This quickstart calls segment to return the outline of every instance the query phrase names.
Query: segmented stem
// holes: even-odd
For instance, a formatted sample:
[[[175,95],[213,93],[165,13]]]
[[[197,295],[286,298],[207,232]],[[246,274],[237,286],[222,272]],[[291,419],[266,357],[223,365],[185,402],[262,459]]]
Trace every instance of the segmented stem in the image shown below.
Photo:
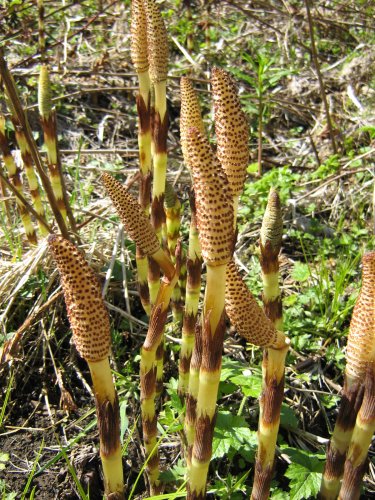
[[[349,330],[346,359],[347,363],[345,371],[344,386],[340,408],[333,433],[327,449],[327,458],[322,480],[320,495],[323,500],[336,499],[340,489],[340,483],[344,470],[345,458],[352,436],[355,425],[356,417],[363,400],[364,382],[368,363],[373,361],[375,348],[374,340],[375,324],[375,252],[366,253],[362,260],[363,269],[362,274],[362,287],[354,308]]]
[[[195,436],[188,471],[188,499],[205,499],[208,469],[212,453],[212,443],[215,420],[217,395],[220,377],[222,352],[225,329],[225,313],[224,308],[226,267],[232,256],[234,239],[232,195],[225,175],[213,154],[207,139],[200,134],[198,130],[193,128],[188,133],[189,159],[192,170],[197,210],[197,221],[202,254],[207,266],[207,277],[202,319],[202,358],[199,374],[199,385],[196,408]]]
[[[364,386],[364,395],[362,404],[358,412],[355,425],[353,431],[350,444],[346,458],[342,483],[339,495],[339,500],[356,500],[360,498],[360,493],[362,480],[367,464],[367,459],[368,449],[371,443],[375,430],[375,363],[373,361],[368,364],[365,377]]]
[[[167,243],[172,262],[175,262],[175,252],[178,240],[180,236],[181,212],[181,204],[172,186],[168,183],[166,184],[165,199],[166,229],[167,229]],[[178,324],[182,323],[183,313],[183,301],[179,284],[177,283],[173,291],[171,302],[173,317],[174,322]]]
[[[149,74],[149,67],[147,49],[147,27],[146,14],[142,0],[132,0],[131,5],[131,53],[132,61],[138,74],[139,90],[136,100],[138,115],[138,137],[140,172],[140,179],[139,202],[144,210],[146,215],[149,216],[151,195],[151,171],[152,167],[151,148],[151,109],[150,105],[151,91],[151,84]],[[149,315],[151,310],[149,289],[148,282],[148,259],[142,252],[138,246],[136,249],[136,260],[138,276],[138,285],[141,302],[145,312]]]
[[[67,222],[67,208],[65,202],[64,192],[65,188],[58,155],[57,131],[56,122],[56,112],[52,105],[52,100],[50,86],[49,74],[47,66],[43,65],[40,70],[40,74],[38,92],[38,99],[40,118],[44,135],[44,141],[47,153],[47,163],[52,189],[56,200],[57,206],[66,224]]]
[[[268,499],[274,467],[276,443],[279,428],[281,407],[284,391],[284,382],[285,360],[289,346],[286,344],[278,350],[271,347],[264,349],[262,368],[262,393],[260,401],[260,410],[258,430],[258,448],[255,467],[254,481],[251,499],[256,500]],[[281,248],[282,238],[282,226],[283,226],[279,196],[275,190],[271,189],[262,225],[260,238],[261,262],[263,285],[263,300],[265,313],[278,330],[282,330],[282,309],[279,282],[279,265],[278,256]]]
[[[120,417],[118,397],[114,385],[108,357],[110,346],[110,327],[108,313],[101,295],[101,288],[94,273],[85,260],[82,254],[72,243],[60,236],[51,235],[48,240],[49,246],[59,270],[69,319],[73,334],[73,338],[78,352],[88,363],[92,378],[95,396],[100,443],[100,452],[103,468],[106,497],[113,497],[124,500],[124,488],[120,436]]]
[[[179,370],[178,393],[182,401],[189,389],[189,379],[191,368],[190,364],[195,342],[195,330],[197,321],[201,284],[201,275],[202,259],[196,220],[196,211],[194,197],[192,192],[190,199],[191,217],[189,235],[189,244],[187,260],[187,280],[185,304],[182,334],[182,342],[179,363]]]
[[[4,116],[0,114],[0,147],[3,157],[9,180],[15,188],[23,197],[25,196],[22,183],[20,170],[17,166],[11,153],[6,135],[5,126],[6,121]],[[27,238],[30,244],[35,245],[37,244],[37,238],[34,226],[30,216],[25,206],[20,199],[16,197],[16,203],[25,232]]]
[[[159,461],[157,445],[157,419],[155,403],[157,392],[157,352],[161,344],[171,296],[178,277],[178,263],[177,261],[176,271],[171,279],[163,278],[156,302],[152,309],[151,313],[149,326],[146,338],[141,351],[140,375],[141,379],[141,404],[143,435],[147,464],[146,468],[150,484],[151,494],[153,495],[160,492],[159,469]]]

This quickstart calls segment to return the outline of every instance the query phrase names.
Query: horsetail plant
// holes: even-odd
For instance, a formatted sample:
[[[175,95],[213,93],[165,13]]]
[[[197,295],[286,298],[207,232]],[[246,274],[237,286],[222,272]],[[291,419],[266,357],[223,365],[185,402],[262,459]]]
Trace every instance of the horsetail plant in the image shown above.
[[[63,218],[65,223],[67,223],[67,206],[64,194],[66,192],[60,163],[58,156],[57,132],[56,127],[56,113],[55,109],[52,105],[52,100],[48,67],[42,64],[40,71],[38,91],[38,105],[41,124],[43,129],[44,139],[47,155],[47,162],[52,189],[56,200],[57,206]]]
[[[276,444],[280,421],[281,404],[283,399],[284,385],[285,360],[288,350],[288,344],[287,339],[284,344],[278,348],[271,346],[264,350],[262,366],[262,394],[260,400],[260,409],[258,431],[258,447],[256,459],[254,480],[251,499],[256,500],[262,500],[268,498],[274,468]],[[278,194],[275,190],[271,189],[261,229],[260,240],[260,260],[262,272],[263,288],[263,300],[265,312],[278,330],[282,331],[282,310],[279,283],[279,254],[281,249],[283,221],[282,221],[280,201]]]
[[[23,186],[21,178],[21,172],[14,159],[11,153],[6,135],[5,125],[6,121],[4,116],[0,114],[0,147],[9,180],[18,192],[23,196],[24,196]],[[24,227],[26,236],[30,244],[35,245],[37,244],[37,237],[33,223],[25,205],[20,199],[16,197],[16,202],[22,223]]]
[[[9,70],[2,50],[0,50],[0,73],[5,92],[5,96],[17,131],[21,140],[25,146],[24,151],[29,165],[36,169],[42,184],[50,206],[61,233],[67,239],[69,239],[69,234],[63,218],[58,208],[54,194],[48,177],[44,169],[43,163],[31,131],[29,123],[21,103],[17,89],[12,76]],[[39,212],[35,209],[38,216],[38,223],[44,218],[39,216]],[[40,224],[43,226],[42,233],[45,233],[46,224]],[[20,145],[21,153],[22,149]]]
[[[100,443],[100,453],[103,469],[106,498],[124,499],[124,489],[120,434],[120,417],[118,396],[115,388],[109,363],[110,335],[110,327],[108,313],[102,298],[100,286],[94,273],[88,265],[80,251],[71,243],[61,236],[51,235],[48,240],[49,246],[60,273],[67,311],[75,345],[80,356],[87,361],[90,371],[94,388]]]
[[[11,113],[11,120],[15,129],[15,135],[18,146],[20,150],[24,171],[27,179],[33,207],[39,216],[44,219],[45,217],[45,212],[41,196],[40,188],[37,176],[35,171],[30,149],[23,129],[10,103],[8,107]],[[39,230],[42,236],[48,235],[48,232],[43,224],[39,220],[38,222]]]
[[[179,360],[179,370],[178,393],[182,401],[187,393],[195,392],[193,388],[198,386],[193,380],[190,388],[189,376],[191,372],[200,374],[192,365],[193,361],[191,360],[195,341],[195,332],[197,320],[200,295],[201,285],[201,278],[202,256],[198,236],[196,216],[195,196],[193,190],[190,194],[190,212],[191,216],[190,223],[188,252],[186,261],[187,267],[187,281],[185,302],[182,331],[182,341]],[[186,418],[188,418],[190,403],[189,398],[186,399]],[[196,400],[196,395],[193,395],[192,401]]]
[[[235,83],[229,73],[222,69],[214,67],[211,72],[211,80],[214,109],[214,119],[217,142],[217,156],[228,179],[233,195],[234,217],[234,225],[236,228],[236,219],[239,197],[242,192],[246,176],[246,171],[249,161],[249,126],[247,118],[242,109],[237,92]]]
[[[364,474],[367,466],[367,461],[368,449],[371,443],[375,429],[375,364],[373,360],[368,364],[364,381],[364,394],[362,403],[358,413],[352,435],[351,441],[346,458],[344,469],[343,478],[338,500],[359,500],[362,480]]]
[[[212,452],[212,443],[215,421],[217,396],[220,377],[222,352],[225,329],[225,313],[224,309],[226,268],[232,256],[234,240],[233,221],[233,200],[228,181],[206,138],[193,128],[189,132],[189,159],[192,170],[197,209],[197,221],[203,258],[207,266],[206,285],[202,317],[202,358],[199,375],[199,386],[196,407],[196,417],[195,432],[188,482],[188,499],[205,499],[207,475]]]
[[[105,172],[102,176],[103,182],[112,201],[127,231],[131,237],[140,248],[143,254],[153,258],[158,265],[164,272],[164,276],[155,303],[152,307],[148,331],[146,338],[141,351],[140,375],[141,381],[141,403],[143,434],[147,464],[146,468],[150,484],[151,494],[157,494],[160,490],[161,486],[159,478],[159,462],[157,446],[157,419],[155,405],[157,382],[157,358],[158,350],[161,344],[170,301],[173,290],[177,282],[180,262],[180,245],[176,249],[176,269],[168,255],[161,247],[155,232],[142,208],[137,202],[125,189],[121,184]]]
[[[151,95],[151,85],[149,73],[149,68],[147,48],[147,23],[143,0],[132,0],[131,5],[131,57],[138,76],[139,88],[139,92],[136,97],[137,110],[138,114],[138,141],[139,151],[140,175],[139,202],[147,215],[149,216],[151,195],[152,162],[151,151],[151,109],[150,105]],[[146,313],[149,315],[151,310],[149,289],[148,282],[148,261],[137,246],[136,251],[136,261],[137,267],[139,292],[142,305]]]
[[[152,149],[153,155],[153,180],[152,191],[151,220],[159,241],[163,241],[163,227],[165,231],[165,219],[164,202],[167,162],[167,146],[168,120],[166,94],[166,88],[169,51],[167,33],[158,5],[155,0],[144,0],[147,24],[147,44],[150,80],[153,88],[153,100],[151,114]],[[160,270],[151,257],[149,263],[149,286],[151,307],[155,302],[160,284]],[[160,343],[157,350],[157,381],[158,393],[160,393],[163,385],[164,341],[164,331],[160,339]]]
[[[284,348],[288,341],[284,333],[277,330],[271,320],[265,314],[243,280],[233,260],[227,265],[226,282],[225,309],[231,323],[236,329],[239,335],[245,339],[250,343],[260,347],[271,347],[275,349],[279,349]]]
[[[164,205],[166,218],[167,243],[170,256],[173,263],[175,263],[175,253],[180,234],[181,216],[181,204],[171,184],[167,182],[166,184]],[[183,316],[183,300],[179,283],[177,283],[173,291],[171,300],[171,304],[173,319],[176,324],[181,324]]]
[[[345,463],[342,483],[338,499],[344,500],[351,499],[355,500],[359,499],[362,479],[367,463],[367,454],[375,429],[375,252],[371,252],[364,255],[362,260],[363,270],[363,277],[360,297],[355,306],[355,324],[354,328],[358,330],[358,334],[370,341],[367,345],[368,360],[364,382],[364,394],[362,403],[358,413]]]
[[[147,24],[147,40],[149,72],[154,94],[154,98],[151,113],[151,127],[153,150],[153,175],[151,217],[152,224],[160,241],[162,241],[162,230],[165,223],[164,200],[167,163],[167,144],[168,122],[166,99],[166,86],[168,66],[168,42],[166,29],[158,6],[154,0],[144,0]],[[160,281],[160,273],[158,268],[151,259],[149,263],[149,284],[151,305],[155,301]]]
[[[190,194],[190,215],[191,213],[187,261],[187,279],[184,314],[182,333],[182,341],[179,364],[178,394],[182,400],[186,394],[189,386],[189,375],[191,371],[199,376],[199,371],[190,365],[191,358],[194,346],[195,330],[197,319],[201,285],[201,272],[202,258],[198,235],[194,189]],[[204,136],[205,131],[198,99],[191,82],[188,78],[182,77],[180,83],[181,98],[180,131],[181,145],[184,161],[191,172],[189,157],[188,137],[190,128],[194,127]],[[188,413],[194,413],[195,409],[190,410],[190,407],[196,400],[198,386],[193,380],[191,389],[195,395],[186,399],[186,417],[190,423],[184,425],[193,429],[194,420],[189,419]],[[193,432],[187,431],[186,433],[188,444],[192,446],[188,436],[192,436]]]
[[[341,403],[334,430],[327,451],[327,457],[321,485],[320,495],[323,500],[329,500],[337,498],[339,491],[343,498],[348,498],[346,491],[351,491],[354,496],[350,498],[357,498],[364,467],[363,462],[366,457],[368,445],[367,437],[374,423],[374,396],[372,364],[374,360],[375,346],[374,342],[375,326],[375,252],[371,252],[363,256],[362,287],[353,311],[349,332],[347,347],[345,376]],[[340,482],[344,472],[344,465],[346,477],[340,490]]]
[[[153,257],[168,279],[174,278],[175,270],[174,265],[167,254],[162,248],[154,230],[152,227],[148,218],[135,198],[127,192],[123,185],[108,173],[103,173],[101,179],[114,205],[117,212],[130,236],[140,247],[142,252],[149,257]]]

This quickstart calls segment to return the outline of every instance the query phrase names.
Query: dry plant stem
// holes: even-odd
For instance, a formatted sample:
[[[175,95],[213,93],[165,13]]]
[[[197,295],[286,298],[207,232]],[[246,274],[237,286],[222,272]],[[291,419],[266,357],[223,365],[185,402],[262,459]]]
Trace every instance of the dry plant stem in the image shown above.
[[[320,497],[324,500],[336,499],[340,489],[340,481],[344,471],[345,457],[351,440],[357,414],[362,402],[364,388],[363,383],[368,365],[373,359],[374,342],[375,300],[375,252],[369,252],[363,256],[362,287],[353,311],[349,332],[346,359],[347,363],[345,371],[345,383],[339,412],[333,433],[327,449],[327,459],[322,479]]]
[[[201,285],[201,275],[202,259],[200,246],[198,238],[198,231],[196,225],[195,204],[191,196],[191,219],[189,235],[189,244],[187,260],[187,282],[185,304],[182,333],[182,343],[180,352],[179,367],[178,393],[182,402],[189,388],[189,378],[191,371],[191,366],[190,364],[194,346],[195,336],[195,330],[197,319]]]
[[[258,429],[258,447],[255,468],[254,482],[251,497],[254,500],[268,499],[274,467],[274,461],[277,437],[279,428],[281,407],[284,391],[284,382],[285,360],[288,350],[288,345],[280,349],[274,349],[270,347],[264,350],[262,368],[262,394],[260,400],[260,411]],[[263,300],[265,313],[279,331],[283,329],[282,320],[282,308],[279,284],[279,264],[278,257],[281,246],[283,224],[281,214],[280,200],[277,192],[271,189],[261,229],[260,245],[261,255],[260,261],[262,270],[263,290]]]
[[[160,492],[159,469],[159,460],[157,446],[157,420],[155,404],[156,392],[157,364],[157,351],[161,343],[168,311],[169,304],[173,289],[177,281],[178,275],[178,264],[177,270],[171,279],[163,278],[156,302],[152,309],[151,314],[148,332],[141,353],[140,373],[141,383],[141,404],[143,435],[147,464],[146,469],[150,484],[151,494],[156,494]]]
[[[38,99],[40,118],[43,130],[45,147],[47,152],[47,162],[52,189],[55,197],[57,205],[65,223],[67,223],[67,208],[65,204],[63,178],[58,156],[57,132],[56,123],[56,112],[52,105],[49,76],[47,66],[43,65],[40,71],[38,94]]]
[[[352,435],[349,449],[346,458],[342,484],[339,495],[339,500],[356,500],[360,498],[360,493],[362,478],[367,465],[367,459],[368,449],[371,443],[375,428],[375,366],[374,362],[370,362],[367,369],[364,386],[364,395],[362,404],[357,416],[355,426]]]
[[[44,0],[37,0],[38,16],[38,41],[40,56],[42,63],[45,59],[46,57],[45,30],[44,19],[45,13],[44,4]]]
[[[190,52],[194,50],[194,40],[192,30],[192,13],[191,4],[190,0],[183,0],[183,3],[186,10],[186,19],[187,23],[190,27],[187,31],[186,39],[186,43],[188,51]]]
[[[5,119],[3,115],[0,115],[0,147],[7,172],[8,177],[10,182],[17,191],[19,193],[24,197],[24,195],[20,169],[17,167],[8,145],[5,129]],[[16,202],[20,217],[25,230],[26,236],[30,244],[34,245],[37,244],[37,238],[34,226],[26,207],[22,201],[16,196]]]
[[[311,44],[311,51],[312,57],[317,74],[320,90],[321,96],[325,110],[326,117],[333,153],[336,154],[337,152],[337,147],[335,139],[335,134],[332,122],[328,103],[323,79],[320,69],[314,34],[314,25],[310,9],[310,0],[304,0],[305,2],[306,9],[309,27],[310,38]]]
[[[108,313],[101,295],[101,288],[95,274],[86,262],[82,254],[72,243],[60,236],[52,235],[48,239],[49,247],[57,264],[60,274],[69,321],[73,332],[73,338],[78,352],[88,363],[92,377],[95,395],[100,443],[100,453],[103,465],[105,492],[108,498],[124,499],[124,489],[120,437],[120,425],[119,404],[113,381],[108,359],[110,347],[110,326]]]
[[[58,209],[56,201],[48,177],[45,172],[43,166],[28,120],[27,120],[20,101],[16,87],[7,66],[2,50],[0,50],[0,73],[3,80],[7,95],[11,103],[16,118],[20,128],[24,132],[26,141],[29,147],[30,153],[40,178],[51,208],[62,235],[69,240],[69,235],[64,221]]]

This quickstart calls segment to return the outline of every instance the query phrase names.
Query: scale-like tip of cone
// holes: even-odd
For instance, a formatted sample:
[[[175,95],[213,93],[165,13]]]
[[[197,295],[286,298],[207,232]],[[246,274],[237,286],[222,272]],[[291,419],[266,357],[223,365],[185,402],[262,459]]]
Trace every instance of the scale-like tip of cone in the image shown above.
[[[130,236],[140,248],[144,255],[151,256],[160,250],[160,245],[154,230],[151,225],[148,218],[135,198],[127,192],[123,185],[107,173],[103,173],[101,178],[112,201],[124,225],[126,230]]]
[[[201,114],[201,110],[197,95],[190,80],[186,77],[182,77],[180,82],[181,100],[180,123],[180,134],[181,146],[185,164],[190,168],[188,156],[188,130],[192,127],[196,128],[203,136],[205,134],[205,130]]]
[[[362,285],[361,290],[354,308],[350,325],[347,348],[347,359],[346,374],[356,379],[363,378],[366,370],[367,363],[374,358],[375,352],[375,254],[375,250],[364,255],[362,259]]]
[[[192,170],[197,212],[197,222],[203,258],[208,265],[217,266],[228,263],[232,256],[234,243],[233,216],[233,197],[225,174],[213,153],[206,137],[202,136],[196,128],[190,128],[188,135],[188,142],[190,163]]]
[[[100,285],[93,271],[88,265],[80,251],[69,241],[58,235],[50,235],[48,239],[49,247],[59,270],[69,319],[73,334],[74,342],[80,355],[89,362],[98,362],[108,357],[110,344],[110,327],[108,313],[102,298]]]
[[[38,88],[38,105],[40,116],[46,119],[48,118],[51,112],[52,108],[52,98],[50,84],[49,73],[47,65],[42,65],[40,69],[39,81]]]
[[[149,67],[147,41],[147,27],[146,14],[143,0],[131,0],[131,58],[137,73],[142,73],[148,71]]]
[[[242,191],[246,176],[246,171],[249,161],[249,127],[247,118],[243,111],[238,97],[235,83],[229,73],[219,68],[213,68],[211,75],[212,90],[214,105],[214,114],[215,128],[217,139],[217,156],[228,178],[233,194],[239,196]]]
[[[264,312],[253,296],[239,273],[233,260],[227,265],[226,278],[226,285],[225,306],[227,314],[231,322],[241,336],[251,343],[258,346],[262,347],[283,348],[286,344],[286,340],[285,335],[281,332],[277,331],[271,320],[267,318]]]
[[[266,210],[263,219],[260,235],[260,243],[265,250],[269,245],[272,254],[277,255],[279,254],[282,242],[283,224],[280,199],[277,191],[271,188],[268,199]]]
[[[148,55],[150,78],[153,84],[167,80],[168,64],[168,57],[169,53],[167,31],[157,3],[153,0],[144,0],[144,5],[146,13],[147,25],[147,33]]]

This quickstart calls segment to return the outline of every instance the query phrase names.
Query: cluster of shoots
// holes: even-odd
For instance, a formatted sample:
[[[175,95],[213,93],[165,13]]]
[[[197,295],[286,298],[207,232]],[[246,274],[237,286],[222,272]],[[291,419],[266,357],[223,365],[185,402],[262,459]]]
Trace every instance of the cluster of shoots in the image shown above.
[[[192,81],[185,77],[181,79],[180,137],[184,162],[191,175],[189,237],[186,247],[180,240],[181,203],[167,179],[167,149],[168,117],[166,99],[168,40],[162,16],[155,0],[133,0],[131,6],[132,60],[138,76],[139,90],[136,99],[139,121],[138,135],[140,176],[138,200],[116,179],[107,173],[102,174],[101,180],[129,236],[135,242],[140,301],[149,319],[147,335],[141,350],[140,372],[141,416],[147,475],[151,496],[163,491],[159,464],[157,399],[163,388],[164,329],[172,310],[174,327],[181,331],[178,394],[184,406],[182,444],[187,466],[187,499],[205,499],[215,423],[224,339],[229,321],[241,337],[263,349],[262,376],[262,393],[259,404],[258,446],[251,499],[268,499],[275,466],[275,454],[284,389],[285,362],[290,341],[283,332],[279,269],[283,225],[279,195],[271,188],[259,238],[263,309],[250,292],[237,267],[234,258],[237,230],[237,211],[249,161],[249,125],[240,103],[235,83],[229,73],[219,68],[211,69],[211,83],[217,149],[215,153],[206,132],[198,99]],[[0,53],[1,82],[9,111],[8,117],[0,115],[0,146],[6,171],[1,173],[1,179],[14,195],[27,238],[31,245],[53,230],[47,219],[51,210],[61,235],[50,234],[49,247],[58,267],[75,345],[78,352],[88,363],[94,389],[106,497],[116,499],[125,498],[120,438],[119,403],[110,368],[110,324],[98,281],[79,250],[71,242],[69,230],[76,232],[64,182],[56,137],[56,113],[52,103],[47,65],[41,67],[39,89],[39,108],[47,159],[42,161],[4,58]],[[328,450],[320,495],[322,499],[358,498],[369,445],[375,428],[375,355],[374,334],[375,252],[363,257],[363,284],[353,315],[350,329],[342,404]],[[6,122],[12,120],[22,160],[21,167],[15,163],[8,141]],[[43,48],[43,2],[38,1],[40,12],[40,44]],[[49,203],[47,212],[41,196],[42,188]]]
[[[150,316],[147,336],[141,351],[141,364],[140,368],[142,425],[150,493],[157,494],[162,490],[157,442],[157,395],[161,390],[163,345],[163,334],[171,300],[175,326],[182,325],[178,393],[185,406],[183,441],[187,466],[187,497],[191,499],[205,498],[208,471],[211,458],[224,337],[228,316],[240,334],[250,342],[266,348],[264,366],[264,390],[260,421],[257,483],[259,492],[253,498],[266,498],[272,476],[284,381],[284,363],[289,341],[281,331],[278,279],[278,255],[280,250],[282,224],[277,193],[272,191],[265,221],[262,261],[265,286],[264,298],[266,314],[258,304],[243,281],[233,261],[237,226],[236,221],[238,202],[244,185],[249,158],[249,125],[241,107],[234,80],[225,70],[213,68],[211,78],[214,108],[217,156],[213,151],[206,134],[198,99],[191,81],[184,77],[181,81],[181,117],[180,121],[181,143],[184,161],[191,175],[190,216],[190,230],[186,258],[187,279],[185,289],[181,272],[184,266],[184,247],[178,242],[181,205],[171,186],[166,183],[167,152],[166,143],[168,121],[165,101],[168,55],[165,27],[157,6],[153,1],[132,1],[132,59],[140,81],[137,103],[139,117],[140,183],[138,202],[129,194],[121,183],[108,174],[103,174],[102,181],[129,235],[136,242],[139,290],[144,310]],[[202,261],[206,268],[203,304],[200,305]]]
[[[0,170],[2,184],[15,198],[17,208],[24,230],[27,239],[30,245],[37,245],[38,237],[42,238],[53,232],[55,223],[64,238],[71,239],[69,231],[76,233],[76,224],[69,203],[69,197],[65,186],[57,140],[56,110],[53,106],[48,66],[44,64],[41,66],[38,91],[38,106],[41,126],[43,133],[46,157],[42,156],[37,146],[25,111],[22,105],[17,87],[8,67],[2,51],[0,57],[0,83],[2,95],[8,110],[7,114],[0,114],[0,154],[2,155],[5,168]],[[8,134],[10,122],[12,124],[19,155],[19,161],[15,161],[15,155],[10,146],[11,142]]]

